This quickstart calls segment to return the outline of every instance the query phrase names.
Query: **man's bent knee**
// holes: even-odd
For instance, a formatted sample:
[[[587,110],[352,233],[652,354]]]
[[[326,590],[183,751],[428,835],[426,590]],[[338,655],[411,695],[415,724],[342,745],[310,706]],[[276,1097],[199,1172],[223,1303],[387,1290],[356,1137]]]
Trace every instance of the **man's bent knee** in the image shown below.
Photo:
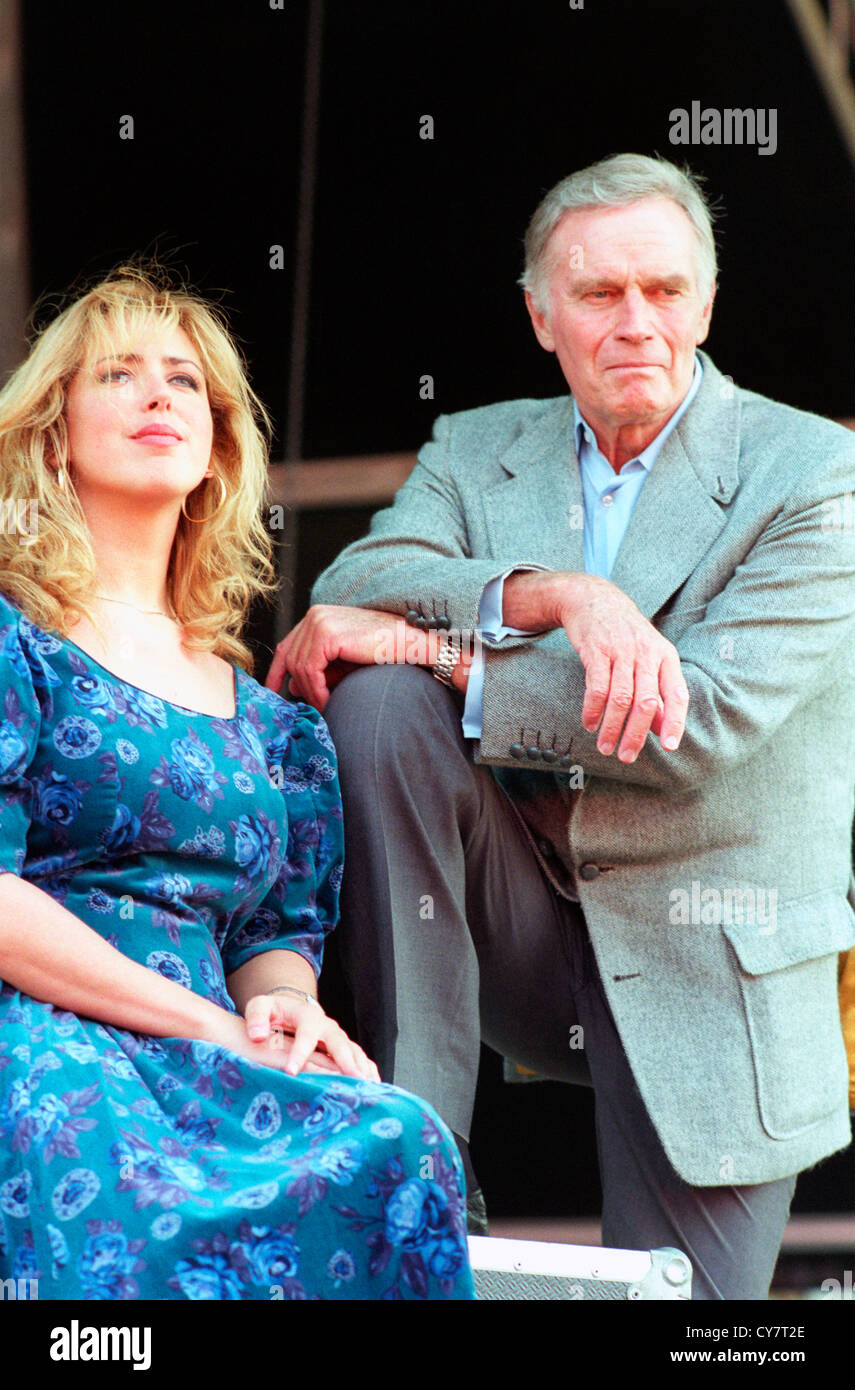
[[[398,732],[410,737],[420,726],[425,714],[429,712],[450,714],[459,726],[463,708],[458,708],[458,697],[447,687],[435,679],[425,667],[392,663],[360,667],[343,678],[333,691],[325,711],[325,717],[335,740],[369,721],[381,716],[384,738],[394,739]]]

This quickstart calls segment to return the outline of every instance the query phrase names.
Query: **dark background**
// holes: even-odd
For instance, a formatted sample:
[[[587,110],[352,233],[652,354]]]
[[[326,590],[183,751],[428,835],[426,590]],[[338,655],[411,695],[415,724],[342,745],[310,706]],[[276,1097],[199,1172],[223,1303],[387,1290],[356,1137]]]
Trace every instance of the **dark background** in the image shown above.
[[[543,191],[572,169],[621,149],[664,154],[704,174],[719,210],[720,289],[707,350],[737,383],[829,416],[855,416],[853,228],[855,224],[855,176],[782,0],[587,0],[580,11],[559,0],[493,3],[327,0],[324,11],[303,448],[305,458],[416,449],[428,435],[435,414],[510,397],[553,395],[565,389],[555,363],[534,343],[518,287],[523,228]],[[275,11],[267,0],[71,5],[24,3],[24,62],[32,297],[56,298],[81,273],[90,278],[136,252],[154,251],[224,303],[277,429],[275,456],[282,457],[287,425],[301,119],[309,4],[291,0]],[[591,1095],[551,1083],[503,1086],[498,1060],[486,1053],[472,1147],[493,1214],[583,1216],[599,1210]],[[669,112],[695,100],[704,106],[778,109],[778,149],[772,156],[750,147],[671,147]],[[297,533],[295,612],[304,611],[311,581],[340,548],[367,527],[366,511],[303,513]],[[795,1210],[849,1209],[855,1160],[844,1154],[801,1178]],[[253,627],[262,679],[273,633],[269,616],[258,614]],[[428,372],[435,380],[435,400],[420,400],[419,378]],[[327,991],[346,1007],[334,960]],[[421,116],[434,117],[434,140],[419,139]],[[270,247],[283,246],[285,269],[270,269]],[[133,116],[134,139],[120,139],[120,118]]]

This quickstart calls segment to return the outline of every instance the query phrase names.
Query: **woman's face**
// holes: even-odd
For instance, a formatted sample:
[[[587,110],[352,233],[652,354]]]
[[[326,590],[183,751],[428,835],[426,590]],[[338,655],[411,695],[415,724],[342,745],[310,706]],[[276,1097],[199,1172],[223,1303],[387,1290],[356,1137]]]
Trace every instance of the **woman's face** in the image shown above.
[[[213,421],[200,357],[182,329],[144,331],[123,354],[87,361],[72,379],[67,396],[68,460],[81,503],[111,494],[118,501],[182,502],[209,472],[213,437]]]

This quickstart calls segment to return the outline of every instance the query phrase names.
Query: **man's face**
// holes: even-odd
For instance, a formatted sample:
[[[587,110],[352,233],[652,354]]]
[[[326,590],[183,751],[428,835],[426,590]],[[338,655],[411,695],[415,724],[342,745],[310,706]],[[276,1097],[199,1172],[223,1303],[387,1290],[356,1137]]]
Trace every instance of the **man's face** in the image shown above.
[[[540,313],[528,293],[526,299],[537,338],[543,348],[554,351],[581,412],[595,430],[610,434],[624,427],[650,428],[652,438],[679,406],[692,381],[695,347],[707,337],[714,290],[703,300],[698,289],[695,259],[696,238],[685,211],[666,197],[651,197],[623,207],[574,211],[566,214],[553,233],[547,247],[549,313]]]

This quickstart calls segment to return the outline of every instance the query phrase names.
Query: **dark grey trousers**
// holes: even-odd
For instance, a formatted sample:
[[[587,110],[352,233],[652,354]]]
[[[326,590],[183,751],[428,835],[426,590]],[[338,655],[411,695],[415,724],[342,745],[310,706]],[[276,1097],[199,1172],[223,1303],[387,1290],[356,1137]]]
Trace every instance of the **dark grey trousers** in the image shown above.
[[[594,1086],[602,1198],[603,1241],[606,1246],[634,1249],[674,1246],[686,1252],[694,1266],[695,1299],[766,1299],[797,1177],[743,1187],[691,1187],[674,1172],[644,1107],[607,1003],[581,909],[555,891],[541,870],[515,814],[488,769],[476,766],[461,731],[461,699],[419,667],[370,666],[348,675],[335,691],[325,712],[339,755],[345,818],[346,857],[340,933],[343,963],[354,995],[360,1040],[385,1079],[428,1099],[454,1132],[468,1139],[482,1039],[497,1052],[549,1077]]]

